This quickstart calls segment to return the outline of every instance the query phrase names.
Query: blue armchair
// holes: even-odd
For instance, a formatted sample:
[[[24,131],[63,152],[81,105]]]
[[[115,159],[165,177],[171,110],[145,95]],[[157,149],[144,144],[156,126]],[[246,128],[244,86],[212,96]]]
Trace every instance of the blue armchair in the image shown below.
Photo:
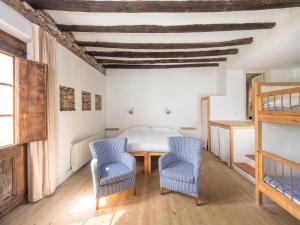
[[[183,193],[191,196],[195,197],[196,205],[199,205],[199,192],[200,180],[201,158],[201,154],[202,142],[201,140],[188,137],[170,137],[168,140],[169,148],[169,152],[163,156],[159,158],[160,187],[160,193],[163,194],[164,188],[170,190]]]
[[[96,197],[96,209],[99,210],[99,198],[119,192],[132,187],[134,196],[136,191],[135,184],[136,162],[134,157],[129,154],[125,152],[127,144],[127,138],[112,138],[110,139],[106,139],[90,143],[90,148],[93,158],[91,162],[91,167],[93,180],[94,190]]]

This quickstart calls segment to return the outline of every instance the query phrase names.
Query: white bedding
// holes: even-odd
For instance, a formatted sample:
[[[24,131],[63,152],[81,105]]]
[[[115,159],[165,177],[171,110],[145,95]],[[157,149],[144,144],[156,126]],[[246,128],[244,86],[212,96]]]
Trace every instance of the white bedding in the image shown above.
[[[166,127],[133,127],[126,130],[121,134],[120,133],[119,137],[126,137],[128,140],[127,148],[127,152],[167,152],[168,150],[168,145],[167,141],[168,137],[177,136],[182,136],[180,133],[173,129]]]

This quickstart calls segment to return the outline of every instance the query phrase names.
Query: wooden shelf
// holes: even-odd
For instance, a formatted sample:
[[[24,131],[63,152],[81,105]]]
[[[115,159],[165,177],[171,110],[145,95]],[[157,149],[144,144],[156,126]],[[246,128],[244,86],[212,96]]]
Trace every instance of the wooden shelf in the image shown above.
[[[255,177],[255,168],[252,167],[245,163],[241,162],[238,162],[234,163],[235,166],[239,168],[253,177]]]
[[[255,155],[246,155],[246,157],[248,157],[250,159],[255,161]]]
[[[300,115],[298,116],[290,116],[270,115],[259,115],[258,120],[262,122],[276,123],[289,124],[299,125],[300,123]]]
[[[117,128],[105,128],[105,131],[119,131],[121,129]]]
[[[237,121],[230,120],[226,121],[209,121],[211,125],[216,124],[214,125],[219,125],[224,126],[230,128],[249,128],[253,127],[254,129],[255,125],[254,122],[249,120],[241,121]]]

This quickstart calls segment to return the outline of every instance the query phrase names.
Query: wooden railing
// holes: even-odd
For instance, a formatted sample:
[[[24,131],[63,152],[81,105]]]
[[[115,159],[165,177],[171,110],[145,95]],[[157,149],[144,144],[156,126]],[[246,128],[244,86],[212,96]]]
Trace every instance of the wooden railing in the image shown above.
[[[293,171],[298,170],[300,173],[300,164],[291,161],[281,157],[265,151],[259,151],[259,154],[261,154],[261,159],[259,167],[260,169],[259,178],[261,183],[265,183],[271,187],[276,191],[282,193],[286,198],[285,193],[285,177],[289,177],[290,194],[291,196],[290,200],[294,201],[293,199],[294,193],[293,186],[294,188],[293,181],[293,175],[294,175]],[[277,188],[278,175],[280,178],[281,176],[281,184],[282,192],[280,192]],[[281,165],[281,172],[277,172],[277,165]],[[271,177],[273,177],[274,181],[274,187],[271,186]],[[274,164],[273,171],[271,171],[271,161]],[[265,179],[265,176],[267,175],[268,179],[266,183]],[[265,168],[267,169],[267,173],[266,175],[265,172]],[[288,168],[288,171],[285,171],[285,168]],[[268,165],[265,165],[265,161],[266,163]],[[271,172],[273,172],[272,174],[271,176]]]
[[[257,84],[256,91],[256,100],[255,107],[257,107],[257,113],[258,121],[272,122],[281,123],[296,124],[300,124],[300,82],[288,82],[284,83],[261,83]],[[262,89],[266,87],[271,87],[272,89],[276,88],[280,88],[280,90],[266,91]]]
[[[292,107],[296,105],[299,106],[300,104],[300,87],[295,87],[297,88],[292,88],[267,92],[263,93],[260,95],[262,99],[261,102],[261,107],[263,111],[292,111],[293,109]],[[294,95],[298,99],[295,104],[292,104],[292,97],[294,97]],[[285,97],[288,101],[288,105],[284,105],[284,101]],[[280,98],[280,104],[276,106],[277,99]],[[277,110],[276,107],[280,107],[280,110]],[[294,110],[295,111],[300,111],[299,107],[298,109]],[[270,106],[271,102],[272,104],[273,102],[272,107],[271,109]],[[265,104],[267,104],[267,108],[264,107]]]

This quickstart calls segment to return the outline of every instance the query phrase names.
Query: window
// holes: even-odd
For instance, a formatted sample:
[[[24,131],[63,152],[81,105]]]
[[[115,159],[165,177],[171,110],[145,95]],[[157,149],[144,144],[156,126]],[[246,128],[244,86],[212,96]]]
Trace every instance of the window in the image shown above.
[[[13,57],[0,52],[0,147],[2,146],[9,145],[14,143],[14,75],[13,70],[14,62]]]

